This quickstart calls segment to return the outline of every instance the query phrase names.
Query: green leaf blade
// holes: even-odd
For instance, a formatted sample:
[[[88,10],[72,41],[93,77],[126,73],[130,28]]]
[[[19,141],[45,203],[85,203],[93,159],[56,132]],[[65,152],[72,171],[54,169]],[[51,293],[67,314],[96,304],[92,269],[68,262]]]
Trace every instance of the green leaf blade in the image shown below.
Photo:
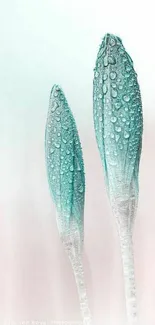
[[[131,194],[131,189],[135,195],[138,195],[138,178],[140,157],[141,153],[143,125],[142,107],[140,91],[136,73],[133,66],[133,61],[125,49],[120,38],[110,34],[106,34],[99,49],[97,57],[96,64],[94,71],[93,92],[93,105],[94,123],[97,141],[104,169],[105,173],[105,178],[109,194],[114,197],[118,196],[123,197],[129,197]]]
[[[85,188],[85,181],[84,166],[81,145],[75,121],[62,90],[58,85],[54,85],[51,92],[45,134],[45,153],[47,172],[48,180],[51,193],[58,213],[57,220],[58,228],[61,235],[65,235],[70,234],[72,222],[76,225],[82,235],[83,237],[83,220],[84,210]]]

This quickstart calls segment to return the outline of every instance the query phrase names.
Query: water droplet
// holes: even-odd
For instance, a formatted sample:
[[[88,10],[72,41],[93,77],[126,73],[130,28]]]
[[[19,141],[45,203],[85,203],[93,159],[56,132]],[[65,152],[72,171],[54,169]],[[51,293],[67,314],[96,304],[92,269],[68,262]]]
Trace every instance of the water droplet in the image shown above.
[[[54,148],[51,148],[50,151],[51,154],[55,153],[54,152]]]
[[[110,75],[110,79],[113,80],[115,79],[117,75],[116,72],[111,72]]]
[[[116,142],[118,142],[118,141],[120,137],[120,135],[118,134],[116,134],[115,137]]]
[[[78,188],[78,191],[81,193],[85,192],[84,191],[84,189],[82,185]]]
[[[132,79],[129,81],[129,86],[132,87],[134,83]]]
[[[59,115],[61,114],[61,109],[59,109],[61,108],[57,109],[56,114]]]
[[[110,38],[110,44],[111,46],[115,46],[116,42],[114,38]]]
[[[124,86],[120,85],[117,87],[121,90],[124,88],[122,87]]]
[[[125,55],[123,58],[123,62],[127,62],[127,59]]]
[[[101,47],[99,50],[98,57],[102,56],[104,52],[104,47]]]
[[[111,132],[110,136],[113,140],[114,137],[114,134],[112,133]]]
[[[78,163],[77,170],[80,171],[81,171],[81,168],[79,164]]]
[[[58,137],[60,137],[60,135],[62,134],[58,133]]]
[[[60,173],[62,176],[64,174],[63,170],[61,170]]]
[[[124,49],[122,48],[121,47],[119,53],[122,55],[124,55]]]
[[[103,93],[105,96],[106,92],[107,94],[108,88],[105,83],[103,86]]]
[[[103,62],[104,62],[104,66],[107,67],[108,65],[108,58],[109,57],[105,56]]]
[[[104,81],[107,80],[107,74],[105,72],[103,75],[103,79]]]
[[[102,118],[101,116],[99,119],[99,120],[101,123],[103,119]]]
[[[108,59],[108,63],[112,65],[116,64],[116,60],[114,56],[109,56]]]
[[[126,78],[129,78],[130,76],[129,72],[128,74],[127,72],[125,75]]]
[[[115,128],[116,132],[121,132],[121,127],[120,126],[116,126]]]
[[[54,93],[54,97],[57,97],[58,95],[58,90],[56,89]]]
[[[111,92],[112,97],[115,98],[116,98],[118,93],[117,92],[116,90],[112,89]]]
[[[121,107],[121,102],[117,101],[115,104],[115,107],[118,111]]]
[[[123,99],[125,102],[129,102],[130,101],[130,97],[128,95],[124,95],[123,98]]]
[[[112,88],[116,88],[116,84],[114,82],[111,84]]]
[[[124,131],[124,138],[126,139],[130,137],[130,134],[126,131]]]
[[[117,118],[114,116],[111,117],[111,122],[114,123],[117,121]]]
[[[122,122],[126,122],[126,118],[122,118]]]
[[[102,99],[102,94],[99,94],[99,98]]]
[[[67,140],[63,138],[62,139],[63,143],[66,144],[67,142]]]
[[[97,78],[99,74],[98,71],[95,71],[95,78]]]
[[[69,129],[68,126],[67,126],[63,124],[62,123],[62,128],[67,131]]]
[[[73,172],[74,170],[74,166],[72,164],[70,167],[70,171]]]
[[[133,68],[129,65],[125,65],[127,66],[125,68],[127,72],[130,72],[132,69]]]
[[[128,111],[128,107],[126,107],[123,109],[127,112]]]
[[[51,108],[51,112],[55,112],[55,111],[58,107],[58,103],[54,102]]]
[[[60,144],[56,143],[55,142],[55,147],[59,149],[60,148]]]
[[[60,121],[60,117],[56,117],[56,121],[59,122]]]

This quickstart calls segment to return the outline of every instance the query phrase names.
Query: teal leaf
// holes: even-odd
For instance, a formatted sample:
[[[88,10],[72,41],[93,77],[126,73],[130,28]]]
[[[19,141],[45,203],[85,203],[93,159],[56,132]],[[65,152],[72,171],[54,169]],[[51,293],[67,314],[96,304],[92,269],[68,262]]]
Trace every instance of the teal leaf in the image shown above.
[[[106,34],[100,46],[97,57],[96,64],[94,71],[93,92],[93,109],[94,123],[96,138],[104,169],[105,179],[109,195],[111,199],[121,198],[125,200],[132,196],[138,197],[138,183],[139,165],[141,152],[142,142],[143,123],[141,98],[139,86],[137,79],[137,75],[134,69],[133,62],[131,58],[125,49],[120,38],[110,34]]]
[[[58,85],[54,85],[51,91],[50,100],[45,133],[45,153],[47,172],[49,186],[57,211],[57,223],[60,235],[63,237],[69,235],[73,232],[73,227],[76,228],[80,236],[81,240],[83,240],[83,222],[85,190],[85,183],[84,166],[81,145],[75,121],[64,94],[62,90]]]

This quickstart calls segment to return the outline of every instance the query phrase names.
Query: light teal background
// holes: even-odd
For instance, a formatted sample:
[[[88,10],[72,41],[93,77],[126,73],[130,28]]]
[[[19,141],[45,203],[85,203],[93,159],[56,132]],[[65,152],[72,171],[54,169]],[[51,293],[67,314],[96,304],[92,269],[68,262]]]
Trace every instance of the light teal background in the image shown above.
[[[63,1],[57,0],[6,0],[0,1],[0,165],[0,323],[21,320],[80,320],[80,314],[75,285],[68,260],[64,253],[58,236],[55,219],[55,211],[49,194],[44,161],[44,131],[50,91],[54,82],[62,86],[77,123],[84,152],[86,172],[85,249],[84,259],[90,304],[96,324],[117,325],[124,325],[125,319],[122,273],[118,240],[115,226],[105,189],[103,174],[93,128],[92,97],[93,70],[99,45],[104,34],[108,32],[116,34],[122,38],[124,45],[134,61],[142,93],[144,116],[144,137],[142,158],[140,172],[140,192],[139,209],[135,226],[134,240],[136,273],[140,320],[140,325],[155,325],[154,307],[155,301],[155,220],[154,215],[155,167],[155,66],[154,19],[154,1],[132,1],[70,0]]]

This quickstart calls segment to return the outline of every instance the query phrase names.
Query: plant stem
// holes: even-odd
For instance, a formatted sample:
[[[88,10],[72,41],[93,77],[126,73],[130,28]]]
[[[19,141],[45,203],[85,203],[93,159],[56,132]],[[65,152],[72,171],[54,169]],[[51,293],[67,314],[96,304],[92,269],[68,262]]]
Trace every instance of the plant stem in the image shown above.
[[[132,239],[132,234],[126,231],[121,231],[120,234],[120,240],[121,252],[123,268],[124,278],[125,291],[126,301],[126,307],[127,311],[128,323],[130,325],[136,324],[137,320],[137,311],[136,290],[135,284],[134,265],[133,246]]]
[[[121,254],[123,270],[124,282],[125,290],[126,306],[128,325],[135,325],[137,322],[137,311],[136,288],[135,282],[134,265],[134,261],[133,244],[132,237],[135,215],[136,213],[137,201],[135,197],[131,195],[130,199],[118,199],[112,202],[113,212],[116,218],[117,227],[120,241]]]
[[[78,245],[74,245],[73,243],[70,243],[70,245],[65,246],[65,250],[66,250],[70,260],[74,274],[75,279],[78,293],[79,298],[80,306],[83,322],[84,325],[91,325],[92,323],[92,319],[91,314],[88,303],[88,299],[87,294],[85,282],[84,272],[82,260],[82,253],[79,248]]]

